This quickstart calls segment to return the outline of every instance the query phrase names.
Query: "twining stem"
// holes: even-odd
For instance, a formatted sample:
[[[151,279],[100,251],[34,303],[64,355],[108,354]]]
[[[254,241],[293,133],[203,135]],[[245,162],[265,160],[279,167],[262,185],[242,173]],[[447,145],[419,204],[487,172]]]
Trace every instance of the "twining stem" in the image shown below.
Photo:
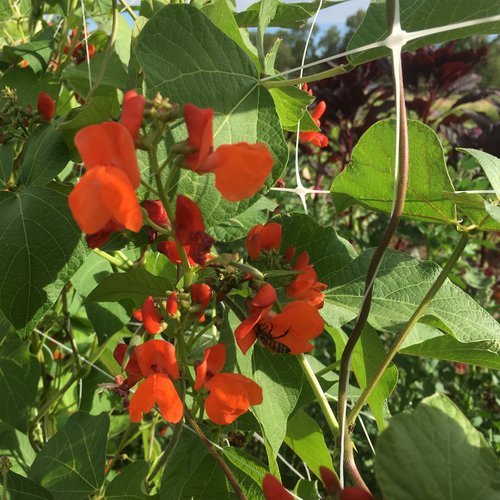
[[[297,358],[302,369],[311,386],[324,415],[330,429],[335,439],[339,435],[339,425],[336,418],[313,370],[303,353],[299,354]]]
[[[345,454],[344,462],[349,476],[353,482],[354,486],[358,487],[370,492],[369,488],[367,486],[358,470],[355,462],[354,453],[354,446],[352,440],[348,439],[346,443]]]
[[[134,21],[137,19],[137,15],[136,14],[132,9],[128,3],[124,0],[119,0],[121,5],[123,6],[126,11],[127,11]]]
[[[339,390],[338,403],[340,428],[344,429],[344,410],[346,406],[347,391],[351,357],[355,346],[366,324],[371,306],[374,280],[385,252],[395,231],[404,208],[408,181],[409,160],[408,155],[408,134],[402,69],[399,76],[401,89],[400,96],[401,115],[400,124],[399,174],[394,207],[388,224],[379,244],[374,253],[370,262],[365,281],[364,297],[358,318],[352,332],[349,337],[341,357],[339,376]]]
[[[148,477],[146,482],[151,483],[158,473],[163,467],[167,465],[173,454],[180,440],[180,438],[183,428],[184,423],[182,419],[174,427],[172,435],[167,446],[162,454],[156,463],[154,468]]]
[[[236,496],[241,500],[247,500],[235,476],[221,456],[219,454],[213,445],[203,432],[189,410],[185,406],[184,413],[187,421],[193,429],[209,452],[216,461],[226,476],[231,485]]]
[[[74,363],[75,364],[74,369],[75,373],[79,373],[81,369],[81,365],[80,358],[77,346],[73,336],[72,331],[71,319],[68,308],[67,294],[68,294],[69,285],[66,285],[62,293],[62,304],[63,312],[64,330],[68,339],[73,353]]]
[[[106,475],[111,471],[119,456],[120,456],[120,451],[124,449],[128,438],[129,438],[132,429],[132,425],[133,424],[129,423],[116,450],[113,456],[111,461],[107,467],[106,471]]]
[[[111,33],[106,46],[97,77],[87,95],[86,99],[87,103],[101,83],[104,77],[105,72],[112,55],[118,29],[118,10],[116,0],[112,0],[112,24]]]
[[[433,299],[447,278],[452,269],[462,254],[467,244],[469,237],[469,232],[464,232],[452,254],[444,267],[422,301],[412,315],[394,343],[391,347],[382,363],[371,381],[365,388],[354,406],[347,416],[346,421],[347,426],[354,424],[355,420],[377,384],[401,347],[406,338],[420,318],[424,315]]]
[[[262,81],[260,84],[267,88],[279,88],[284,87],[295,86],[300,84],[312,82],[320,80],[338,75],[347,73],[353,70],[356,65],[348,64],[346,65],[340,65],[328,70],[320,72],[310,75],[298,78],[291,79],[275,80],[270,80]]]

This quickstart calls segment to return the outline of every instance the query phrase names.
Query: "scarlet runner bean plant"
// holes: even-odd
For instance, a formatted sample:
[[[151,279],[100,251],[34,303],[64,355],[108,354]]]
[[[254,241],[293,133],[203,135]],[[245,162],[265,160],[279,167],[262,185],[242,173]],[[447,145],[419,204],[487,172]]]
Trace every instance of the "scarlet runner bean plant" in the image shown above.
[[[142,1],[139,6],[113,2],[13,2],[1,9],[0,102],[0,276],[0,461],[3,498],[93,499],[112,498],[370,499],[441,498],[495,498],[500,488],[498,462],[486,441],[448,397],[439,393],[422,401],[412,412],[390,415],[390,394],[400,391],[396,354],[420,356],[497,370],[500,330],[494,317],[449,279],[458,260],[474,251],[470,235],[499,231],[499,159],[471,148],[460,150],[483,168],[488,190],[455,192],[438,135],[425,124],[407,119],[400,51],[498,30],[500,2],[424,2],[374,0],[347,48],[347,59],[325,71],[296,77],[273,67],[279,42],[267,54],[263,36],[268,26],[300,26],[329,3],[289,4],[264,0],[237,14],[226,0],[190,4]],[[336,137],[324,133],[326,101],[315,102],[309,83],[346,72],[381,57],[393,64],[396,119],[381,120],[364,132],[331,185],[330,226],[322,226],[306,214],[279,211],[272,187],[290,196],[330,195],[308,191],[300,174],[299,151],[323,151]],[[416,225],[437,223],[459,239],[443,268],[390,248],[401,216]],[[354,205],[389,216],[377,248],[361,250],[336,234],[341,213]],[[367,417],[376,427],[375,458],[367,459],[356,452]],[[282,185],[293,169],[297,188]],[[254,47],[246,28],[257,28]]]

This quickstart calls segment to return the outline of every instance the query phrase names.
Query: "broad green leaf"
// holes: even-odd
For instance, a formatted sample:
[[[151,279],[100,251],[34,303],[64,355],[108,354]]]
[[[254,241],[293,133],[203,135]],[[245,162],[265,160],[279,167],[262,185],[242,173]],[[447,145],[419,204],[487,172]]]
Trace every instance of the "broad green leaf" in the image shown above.
[[[489,203],[488,201],[485,201],[485,209],[489,215],[496,223],[497,231],[500,230],[500,206],[496,204]]]
[[[149,471],[149,464],[145,461],[141,460],[137,460],[125,468],[120,474],[115,477],[107,487],[105,493],[105,498],[108,500],[112,499],[119,500],[143,500],[149,497],[143,492],[142,485]]]
[[[450,335],[444,335],[438,329],[428,325],[422,324],[417,324],[403,343],[400,353],[438,359],[475,365],[498,370],[500,367],[500,346],[498,340],[485,340],[474,342],[462,343]]]
[[[318,481],[311,481],[303,479],[299,479],[294,489],[294,493],[302,500],[316,500],[321,497],[318,491]]]
[[[288,422],[285,442],[318,478],[321,478],[319,469],[322,465],[333,470],[333,465],[330,453],[326,445],[321,427],[317,424],[315,420],[308,415],[303,410],[299,410],[292,416]]]
[[[171,290],[174,288],[167,279],[163,277],[153,275],[142,268],[138,268],[122,273],[114,273],[104,278],[88,296],[85,303],[96,302],[114,302],[123,299],[130,299],[137,305],[141,305],[149,295],[158,296],[165,296],[166,290]]]
[[[367,130],[353,149],[351,160],[342,173],[336,177],[331,187],[333,198],[337,211],[341,211],[357,202],[369,208],[386,213],[391,213],[394,185],[395,124],[395,120],[384,120],[376,123]],[[408,120],[409,168],[408,187],[403,215],[409,218],[431,222],[456,224],[455,204],[442,195],[443,191],[454,191],[445,163],[443,149],[435,132],[429,127],[418,121]]]
[[[253,351],[252,365],[254,370],[252,378],[263,390],[263,403],[253,407],[253,411],[274,453],[277,453],[286,435],[287,423],[288,418],[294,410],[300,395],[304,381],[303,373],[297,360],[294,356],[273,354],[259,345]]]
[[[109,60],[106,64],[106,69],[99,87],[107,87],[111,89],[117,89],[124,90],[127,79],[127,73],[122,62],[117,54],[113,52]],[[86,61],[78,65],[66,68],[63,72],[63,76],[69,85],[73,89],[82,96],[86,96],[90,89],[88,71],[88,63]],[[104,61],[105,54],[103,52],[97,54],[89,60],[90,64],[90,69],[91,79],[94,84],[100,71],[101,66]]]
[[[269,89],[276,106],[276,110],[279,116],[282,128],[288,131],[297,132],[297,125],[300,119],[300,131],[318,131],[319,127],[315,124],[306,108],[315,100],[307,93],[295,87],[291,86],[292,87],[276,88]]]
[[[69,113],[64,122],[60,124],[58,128],[62,131],[65,140],[70,152],[72,161],[81,161],[81,160],[74,144],[74,137],[79,130],[84,127],[93,124],[100,123],[107,120],[111,117],[112,109],[112,105],[106,97],[96,96],[91,99],[89,103],[84,106],[74,109]]]
[[[368,323],[364,328],[361,336],[354,349],[351,362],[351,366],[360,388],[364,389],[373,378],[385,357],[386,352],[377,332],[369,324]],[[379,429],[385,429],[385,419],[387,415],[386,401],[396,386],[398,378],[398,371],[395,365],[391,364],[379,381],[373,390],[368,400],[371,411],[376,420]],[[337,351],[337,359],[339,359],[347,341],[347,337],[342,330],[335,328],[327,329],[335,343]]]
[[[51,492],[55,500],[80,500],[91,495],[101,487],[104,477],[105,458],[107,437],[109,426],[109,416],[105,413],[95,417],[82,412],[75,412],[68,420],[65,426],[58,431],[46,444],[33,463],[30,473],[30,478],[40,484]]]
[[[250,228],[258,224],[263,224],[267,222],[268,218],[268,213],[273,211],[277,205],[274,201],[262,196],[255,204],[251,205],[248,209],[234,217],[225,221],[214,227],[210,228],[208,232],[219,242],[234,241],[246,237]]]
[[[0,287],[0,308],[22,337],[26,337],[42,316],[57,299],[63,287],[81,265],[87,252],[81,240],[81,234],[70,212],[66,196],[49,188],[38,186],[31,186],[19,192],[0,192],[0,212],[3,216],[0,220],[0,274],[3,278]]]
[[[40,376],[40,366],[36,357],[29,352],[28,346],[17,340],[16,341],[4,344],[0,350],[0,394],[2,394],[2,398],[0,398],[0,418],[19,430],[26,430],[27,426],[27,421],[30,415],[29,411],[37,395],[38,383]]]
[[[27,435],[13,428],[6,423],[2,422],[0,425],[0,456],[6,456],[11,462],[12,466],[11,470],[12,472],[26,476],[32,463],[36,456],[36,452],[34,451]]]
[[[500,10],[500,0],[478,0],[474,2],[467,0],[423,0],[416,2],[412,0],[400,0],[400,13],[402,29],[408,32],[412,32],[432,28],[447,27],[452,24],[481,19],[497,15]],[[388,35],[389,31],[387,25],[386,0],[372,0],[363,21],[349,43],[347,49],[350,50],[382,40]],[[411,51],[421,47],[445,42],[473,35],[498,33],[500,29],[500,21],[479,24],[463,28],[453,29],[440,29],[438,33],[413,40],[404,46],[404,51]],[[390,50],[384,47],[364,51],[348,56],[351,62],[357,64],[389,55]]]
[[[8,493],[5,499],[16,500],[53,500],[53,496],[49,491],[33,481],[14,472],[9,471],[7,478],[7,487]]]
[[[50,124],[39,125],[27,141],[27,150],[23,159],[17,183],[20,185],[45,185],[55,177],[65,167],[68,162],[68,150],[65,144],[62,133]]]
[[[261,0],[260,3],[258,20],[257,27],[257,47],[259,55],[259,59],[263,68],[265,65],[264,38],[266,30],[276,13],[279,2],[278,0]]]
[[[251,42],[246,31],[240,29],[235,19],[232,6],[230,0],[214,0],[201,6],[203,11],[216,26],[241,47],[254,63],[258,70],[260,66],[256,48]]]
[[[373,289],[373,299],[368,322],[377,330],[399,333],[433,284],[442,268],[432,262],[418,260],[399,252],[388,250],[383,258]],[[437,327],[459,343],[477,348],[480,344],[484,354],[489,353],[490,364],[494,360],[500,365],[500,327],[494,319],[467,294],[447,280],[431,302],[421,322]],[[364,280],[374,250],[368,250],[332,276],[333,287],[325,293],[325,300],[353,313],[357,313],[364,294]]]
[[[497,198],[500,198],[500,159],[488,153],[479,150],[468,148],[457,148],[457,150],[468,154],[477,160],[484,172],[496,194]]]
[[[259,76],[253,63],[241,48],[221,31],[200,11],[189,5],[169,5],[157,13],[145,26],[138,37],[137,56],[144,73],[148,96],[154,96],[158,92],[181,104],[192,103],[200,107],[210,107],[214,109],[214,139],[215,145],[245,141],[250,143],[261,142],[267,145],[275,161],[272,172],[263,189],[269,188],[275,183],[286,165],[288,150],[281,131],[273,100],[268,90],[259,85]],[[226,202],[214,187],[214,179],[212,174],[201,176],[193,172],[184,171],[176,187],[176,191],[185,194],[199,203],[207,226],[212,226],[237,215],[245,210],[258,199],[259,195],[238,203]],[[172,127],[173,138],[177,141],[186,139],[185,127]],[[196,36],[185,36],[195,31]],[[184,39],[182,46],[177,42]],[[204,85],[199,85],[201,77]]]
[[[468,500],[472,499],[497,500],[500,489],[500,469],[497,459],[482,435],[475,429],[458,407],[444,395],[437,394],[423,400],[412,414],[399,414],[390,420],[388,428],[378,437],[376,445],[375,468],[378,483],[386,500],[399,500],[410,497],[416,500]]]
[[[332,279],[334,273],[349,263],[356,257],[356,253],[348,241],[338,236],[333,228],[321,226],[312,217],[302,214],[294,213],[273,218],[273,222],[282,223],[283,233],[281,251],[285,252],[290,245],[294,245],[296,257],[306,250],[309,255],[311,264],[313,264],[319,280],[332,286],[336,283]]]
[[[473,224],[477,226],[477,229],[485,231],[500,231],[500,223],[494,219],[491,213],[489,213],[488,208],[493,205],[489,204],[481,195],[477,194],[454,192],[443,192],[443,196],[453,201],[456,205],[458,213],[465,215],[465,224]]]
[[[35,74],[29,67],[25,68],[20,68],[19,66],[15,66],[6,71],[0,78],[0,90],[7,86],[16,90],[19,104],[24,105],[31,105],[33,109],[37,109],[37,101],[39,92],[43,91],[51,95],[54,99],[57,97],[59,86],[59,81],[52,72],[40,74]]]
[[[247,498],[258,500],[264,500],[262,488],[262,482],[265,475],[268,472],[264,464],[252,456],[237,448],[231,447],[224,447],[222,453],[226,462],[237,478]]]
[[[269,25],[272,27],[295,28],[300,28],[306,23],[308,19],[314,15],[317,10],[320,2],[316,0],[317,1],[288,3],[279,2],[276,13]],[[261,2],[259,1],[249,6],[246,10],[235,15],[238,25],[242,27],[258,27],[259,15]],[[336,1],[324,1],[321,8],[326,8],[341,3],[345,0],[340,0]]]
[[[131,318],[126,309],[116,301],[104,304],[90,303],[85,306],[88,317],[94,327],[97,334],[101,342],[121,329],[126,322]],[[110,263],[106,261],[95,253],[91,253],[87,258],[85,262],[75,274],[71,281],[79,295],[84,299],[90,294],[95,287],[107,277],[114,274]]]

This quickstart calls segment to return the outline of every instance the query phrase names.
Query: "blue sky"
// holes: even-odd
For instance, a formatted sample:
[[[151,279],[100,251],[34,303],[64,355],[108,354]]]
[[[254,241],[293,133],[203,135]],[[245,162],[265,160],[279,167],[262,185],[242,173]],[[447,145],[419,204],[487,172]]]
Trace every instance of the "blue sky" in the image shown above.
[[[318,18],[318,24],[324,26],[330,26],[334,24],[338,26],[344,25],[347,18],[361,9],[367,10],[370,0],[349,0],[339,4],[322,10]],[[257,0],[236,0],[237,11],[245,10],[249,5],[253,4]],[[293,0],[283,0],[287,3],[294,3]]]

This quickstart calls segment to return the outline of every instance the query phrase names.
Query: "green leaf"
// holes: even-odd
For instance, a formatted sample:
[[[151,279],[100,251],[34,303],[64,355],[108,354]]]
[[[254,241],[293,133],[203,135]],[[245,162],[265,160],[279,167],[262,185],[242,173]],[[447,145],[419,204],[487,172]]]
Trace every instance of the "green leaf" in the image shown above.
[[[7,479],[7,486],[8,494],[6,498],[12,500],[53,500],[53,497],[51,493],[43,487],[27,478],[15,473],[16,472],[9,471]]]
[[[278,5],[278,0],[261,0],[260,3],[258,20],[257,27],[257,46],[259,54],[259,59],[263,68],[265,65],[265,61],[264,40],[265,32],[271,21],[275,16]]]
[[[319,468],[324,465],[333,471],[333,465],[330,453],[326,445],[321,427],[317,424],[315,420],[308,415],[303,410],[299,410],[292,416],[288,422],[285,442],[294,452],[311,470],[319,478],[321,478]]]
[[[282,134],[272,98],[268,90],[259,85],[259,76],[254,64],[240,47],[215,26],[202,12],[189,5],[169,5],[157,13],[145,26],[138,37],[137,56],[144,73],[149,96],[153,96],[158,92],[181,104],[190,102],[201,107],[210,107],[214,109],[214,139],[215,145],[245,141],[250,143],[261,142],[267,145],[275,160],[272,172],[264,187],[270,188],[281,175],[288,157],[288,149]],[[207,226],[215,225],[244,211],[258,199],[258,195],[238,203],[231,203],[224,200],[214,186],[213,174],[201,176],[193,172],[184,171],[175,189],[195,200],[201,208]],[[185,127],[173,127],[173,138],[177,141],[186,139]],[[185,40],[181,47],[177,41],[181,39]],[[185,34],[196,32],[196,37]],[[199,84],[202,77],[203,85]]]
[[[443,395],[437,394],[423,400],[413,414],[401,414],[392,418],[387,429],[378,437],[376,445],[375,468],[377,479],[385,499],[394,500],[411,497],[416,500],[440,500],[444,499],[467,500],[474,498],[485,500],[497,500],[500,489],[500,469],[495,455],[481,434],[472,425],[456,405]]]
[[[467,0],[423,0],[416,2],[412,0],[400,0],[401,24],[402,29],[409,32],[438,27],[444,27],[452,24],[481,19],[497,15],[500,9],[500,0],[478,0],[474,2]],[[382,40],[388,35],[386,7],[386,0],[372,0],[362,23],[348,44],[347,50],[351,50],[362,46]],[[473,35],[486,34],[496,34],[500,28],[500,22],[496,21],[463,28],[448,30],[442,29],[438,33],[413,40],[404,46],[404,51],[412,51],[425,46],[437,44]],[[382,57],[390,55],[389,49],[383,47],[364,51],[348,56],[352,63],[358,64]]]
[[[261,197],[255,204],[251,205],[248,209],[236,216],[221,223],[217,226],[210,228],[208,232],[219,242],[234,241],[246,237],[250,228],[258,224],[264,224],[268,219],[268,212],[272,212],[276,208],[277,203],[265,197]]]
[[[96,492],[102,485],[104,478],[105,457],[109,418],[105,412],[95,417],[82,412],[77,412],[70,416],[65,426],[58,431],[48,442],[36,458],[31,468],[30,478],[49,490],[53,495],[55,500],[80,500]]]
[[[319,127],[315,124],[306,108],[314,101],[314,97],[296,87],[292,87],[275,88],[269,89],[276,106],[276,110],[279,116],[282,128],[288,131],[297,132],[297,125],[300,119],[300,131],[318,131]]]
[[[351,160],[342,173],[336,177],[331,188],[333,198],[337,211],[341,211],[357,202],[369,208],[389,214],[392,206],[394,180],[395,120],[384,120],[376,123],[367,130],[353,149]],[[455,204],[442,195],[443,191],[454,191],[445,163],[443,150],[438,137],[431,128],[418,121],[408,120],[409,168],[408,187],[403,215],[410,218],[432,222],[456,224]]]
[[[38,383],[40,376],[40,366],[36,357],[29,352],[28,346],[16,340],[16,341],[4,344],[0,350],[0,392],[3,396],[0,400],[0,418],[18,429],[23,430],[27,429],[27,418],[30,416],[29,411],[37,395]]]
[[[114,302],[126,298],[130,299],[137,305],[141,305],[149,295],[158,296],[164,296],[167,290],[171,290],[174,288],[166,278],[153,275],[142,268],[138,268],[122,273],[115,273],[105,277],[87,297],[86,303],[93,302]]]
[[[385,255],[380,266],[377,279],[374,284],[372,305],[368,322],[377,330],[399,333],[405,325],[436,279],[442,268],[432,262],[418,260],[399,252],[388,250]],[[500,327],[494,319],[468,295],[447,279],[430,304],[421,322],[438,328],[463,345],[477,348],[481,345],[482,354],[477,353],[478,358],[488,355],[488,359],[500,366]],[[332,276],[333,287],[325,293],[325,300],[334,304],[340,308],[357,314],[364,294],[364,280],[374,250],[369,250]]]
[[[468,148],[457,148],[457,150],[468,154],[477,160],[484,172],[495,192],[497,198],[500,198],[500,159],[488,153],[479,150]]]
[[[235,19],[232,6],[229,0],[213,0],[202,6],[202,10],[216,26],[241,47],[259,70],[260,66],[256,48],[251,42],[246,31],[240,29]]]
[[[17,181],[19,185],[45,185],[61,172],[68,162],[68,150],[65,144],[62,133],[50,124],[39,125],[26,143],[27,150],[21,165],[19,176]]]
[[[226,462],[237,478],[247,498],[259,500],[264,498],[262,487],[263,478],[268,471],[264,465],[254,457],[244,452],[243,450],[232,447],[225,447],[222,451]]]
[[[356,253],[348,241],[338,236],[333,228],[321,226],[312,217],[302,214],[293,213],[273,218],[273,222],[282,223],[283,235],[281,249],[283,253],[292,244],[295,248],[297,257],[302,251],[307,251],[320,281],[326,283],[330,286],[334,285],[333,277],[334,273],[349,263],[356,257]]]
[[[368,323],[364,328],[361,336],[354,349],[351,362],[352,369],[360,388],[364,389],[373,378],[386,356],[386,352],[377,332],[369,324]],[[398,378],[398,371],[395,365],[392,363],[384,373],[372,392],[368,400],[371,411],[376,420],[378,428],[381,430],[386,427],[385,420],[388,415],[386,405],[386,401],[396,386]],[[327,328],[335,343],[336,347],[337,359],[339,359],[347,341],[347,337],[342,330],[335,328]]]
[[[497,223],[496,225],[497,231],[500,230],[500,205],[490,203],[487,201],[484,202],[485,209],[491,218]]]
[[[458,341],[453,337],[449,335],[444,335],[438,329],[428,325],[422,324],[417,324],[403,343],[400,353],[438,359],[475,365],[498,370],[500,367],[500,361],[499,357],[500,347],[498,340],[484,340],[476,342],[469,342],[465,343]]]
[[[451,193],[447,192],[443,192],[443,196],[453,201],[456,205],[458,212],[465,215],[467,224],[471,223],[477,226],[477,229],[485,231],[500,231],[500,225],[489,211],[489,207],[495,207],[487,202],[481,195],[477,194],[455,192]]]
[[[38,186],[31,186],[19,192],[0,192],[0,211],[2,215],[0,222],[0,274],[3,278],[0,287],[0,308],[22,337],[26,337],[38,321],[57,299],[63,287],[80,266],[84,259],[87,251],[81,240],[81,234],[70,213],[66,196],[49,188]]]
[[[306,23],[308,19],[314,15],[317,10],[319,5],[319,1],[312,1],[308,2],[296,2],[291,4],[279,2],[276,13],[269,25],[272,27],[294,28],[296,29],[301,27]],[[257,27],[259,20],[259,15],[261,2],[259,1],[249,6],[246,11],[240,12],[235,15],[237,22],[240,27]],[[341,3],[337,1],[324,1],[321,8],[326,8]]]
[[[143,500],[149,497],[143,492],[142,487],[149,470],[149,466],[147,462],[142,460],[138,460],[127,466],[120,474],[116,476],[106,488],[105,497],[107,500],[111,499],[122,500]]]
[[[294,493],[302,500],[316,500],[321,497],[318,491],[318,485],[317,481],[311,481],[303,479],[299,479],[294,489]]]
[[[28,473],[31,465],[36,456],[36,452],[34,451],[27,435],[9,426],[5,423],[0,423],[0,456],[5,456],[11,461],[12,467],[11,471],[24,476]]]
[[[93,326],[101,342],[121,329],[125,323],[129,322],[130,316],[126,309],[116,301],[103,304],[91,303],[85,306],[87,315]],[[114,274],[111,264],[95,253],[90,253],[85,262],[75,274],[71,281],[79,295],[84,299],[95,289],[95,287],[107,277]]]
[[[112,105],[106,97],[94,96],[87,105],[73,109],[67,116],[65,121],[57,127],[62,131],[66,144],[69,149],[72,161],[81,161],[80,157],[74,144],[74,137],[79,130],[84,127],[93,124],[100,123],[107,120],[111,117],[112,109]]]
[[[295,408],[302,389],[304,377],[298,361],[294,356],[286,355],[275,355],[259,345],[253,351],[252,363],[253,367],[253,374],[252,378],[263,390],[263,403],[253,407],[253,411],[275,455],[277,454],[286,434],[288,418]]]

